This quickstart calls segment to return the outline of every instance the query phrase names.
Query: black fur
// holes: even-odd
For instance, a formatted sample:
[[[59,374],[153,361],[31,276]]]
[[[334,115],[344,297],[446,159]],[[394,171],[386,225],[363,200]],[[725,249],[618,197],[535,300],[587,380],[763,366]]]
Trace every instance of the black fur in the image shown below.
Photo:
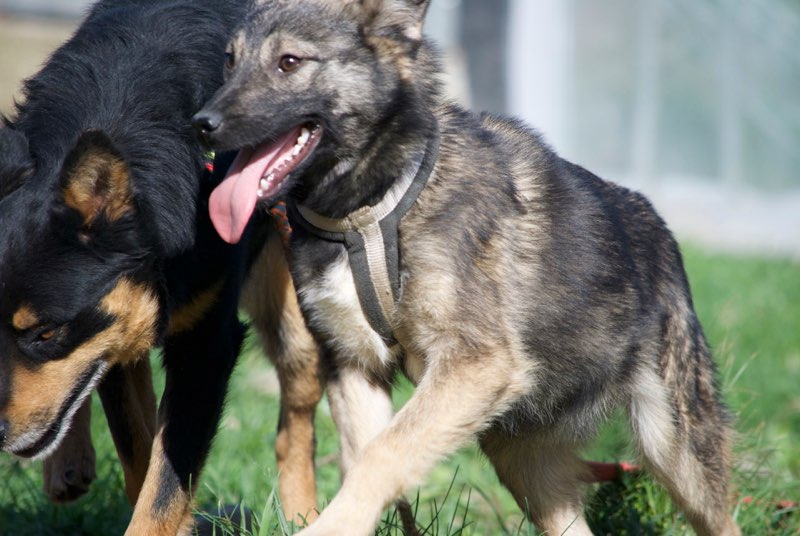
[[[50,360],[67,359],[75,348],[106,328],[114,319],[98,312],[98,302],[124,277],[155,290],[159,306],[157,344],[163,346],[167,385],[161,407],[166,455],[178,485],[186,492],[196,481],[216,430],[230,374],[244,333],[237,317],[238,294],[245,268],[246,245],[228,246],[217,237],[208,221],[206,198],[224,170],[213,176],[204,169],[204,152],[188,120],[222,83],[222,61],[227,37],[248,3],[235,0],[178,0],[158,1],[106,0],[95,5],[75,35],[54,53],[42,71],[25,83],[24,100],[0,130],[0,412],[14,395],[9,376],[13,363],[32,369]],[[88,151],[100,148],[121,157],[128,169],[134,209],[117,219],[100,216],[88,226],[80,213],[65,204],[63,192],[75,161]],[[189,331],[170,337],[166,331],[172,313],[206,289],[222,281],[224,286],[211,311]],[[24,303],[34,308],[44,327],[19,333],[10,327],[12,314]],[[100,389],[106,409],[114,410],[121,395],[116,389]],[[43,341],[38,331],[55,327],[56,335]],[[165,506],[175,489],[162,489]]]

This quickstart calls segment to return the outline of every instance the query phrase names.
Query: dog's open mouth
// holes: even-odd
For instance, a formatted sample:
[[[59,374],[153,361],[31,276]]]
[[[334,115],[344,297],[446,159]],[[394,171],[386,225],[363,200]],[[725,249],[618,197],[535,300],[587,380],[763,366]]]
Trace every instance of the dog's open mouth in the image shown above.
[[[268,140],[253,148],[248,147],[240,150],[225,179],[212,193],[209,202],[210,215],[216,229],[222,238],[229,243],[236,243],[240,240],[246,226],[259,202],[273,199],[283,191],[282,187],[293,170],[306,160],[316,147],[322,135],[322,127],[313,123],[305,123],[294,128],[276,140]]]

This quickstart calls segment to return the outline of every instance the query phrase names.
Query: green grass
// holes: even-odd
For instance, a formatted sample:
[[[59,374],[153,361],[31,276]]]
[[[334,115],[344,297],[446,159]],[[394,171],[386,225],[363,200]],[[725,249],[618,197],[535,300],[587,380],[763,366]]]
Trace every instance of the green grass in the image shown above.
[[[791,535],[800,533],[800,511],[781,511],[775,506],[780,499],[800,500],[800,265],[786,261],[711,255],[689,248],[685,258],[697,309],[715,353],[726,398],[737,420],[738,439],[735,484],[737,497],[751,497],[751,502],[738,501],[735,512],[744,534]],[[197,502],[204,510],[216,510],[216,505],[244,503],[262,522],[255,535],[291,534],[292,528],[281,517],[275,489],[276,475],[273,450],[278,410],[275,381],[257,348],[249,347],[236,370],[222,425],[197,493]],[[122,487],[122,479],[99,403],[95,400],[94,434],[98,456],[98,478],[88,496],[69,506],[50,505],[41,490],[41,465],[1,456],[0,466],[0,535],[122,534],[130,515]],[[472,447],[462,450],[436,468],[413,498],[420,526],[429,528],[430,535],[539,534],[526,522],[508,493],[501,487],[487,462]],[[588,517],[597,534],[692,534],[666,494],[645,475],[628,475],[621,481],[592,488],[588,505]],[[336,434],[327,405],[323,402],[317,416],[319,494],[321,505],[330,499],[339,487]],[[616,418],[585,453],[588,458],[609,461],[632,458],[622,420]],[[389,511],[379,534],[399,534],[397,518]],[[403,382],[394,395],[399,406],[411,394],[411,387]],[[228,534],[222,520],[215,534]]]

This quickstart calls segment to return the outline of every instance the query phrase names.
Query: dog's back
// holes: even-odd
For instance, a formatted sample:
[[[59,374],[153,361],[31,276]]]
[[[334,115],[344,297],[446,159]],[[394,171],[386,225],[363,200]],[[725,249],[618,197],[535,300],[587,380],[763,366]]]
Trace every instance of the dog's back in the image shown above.
[[[127,158],[134,161],[136,188],[148,199],[160,199],[147,215],[155,222],[166,253],[172,254],[191,245],[193,229],[181,223],[192,219],[198,186],[197,175],[202,166],[203,150],[186,120],[222,82],[222,72],[217,62],[209,59],[221,57],[230,28],[241,15],[242,6],[233,1],[197,1],[135,2],[124,0],[103,2],[95,6],[85,22],[68,42],[56,51],[42,71],[24,84],[25,99],[16,112],[13,129],[27,136],[31,155],[39,165],[50,168],[37,170],[37,176],[54,173],[60,167],[78,132],[94,129],[107,132]]]
[[[473,206],[482,205],[485,213],[468,212],[474,240],[484,238],[481,247],[469,251],[470,240],[461,241],[461,255],[471,259],[485,278],[485,265],[496,267],[502,304],[494,314],[505,312],[512,330],[498,333],[499,338],[513,332],[536,363],[536,382],[547,387],[517,401],[493,426],[511,436],[534,430],[558,443],[581,444],[593,437],[598,424],[616,407],[626,406],[637,443],[648,465],[677,498],[700,531],[722,526],[734,531],[725,517],[730,442],[729,417],[719,397],[715,366],[695,311],[678,244],[645,196],[605,180],[553,153],[534,132],[515,121],[483,115],[480,127],[462,137],[484,140],[473,151],[496,154],[495,166],[481,169],[487,180],[469,182]],[[466,213],[444,197],[433,202],[439,210]],[[433,189],[437,180],[465,185],[455,174],[433,178]],[[416,232],[431,225],[418,222],[410,222]],[[485,154],[474,160],[485,163],[492,157]],[[483,256],[489,251],[496,257],[489,263]],[[474,289],[482,286],[478,280],[469,282]],[[494,200],[494,205],[476,201]],[[484,329],[475,336],[487,336]]]

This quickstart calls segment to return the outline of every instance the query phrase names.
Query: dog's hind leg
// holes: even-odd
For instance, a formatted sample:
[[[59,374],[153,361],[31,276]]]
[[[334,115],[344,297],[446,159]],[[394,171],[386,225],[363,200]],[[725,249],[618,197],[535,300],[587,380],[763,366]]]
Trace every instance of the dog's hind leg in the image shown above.
[[[73,418],[71,427],[58,448],[52,455],[45,460],[43,465],[44,489],[49,498],[55,503],[63,503],[75,500],[87,492],[91,483],[96,477],[95,467],[96,457],[92,442],[90,426],[91,422],[91,396],[84,402]]]
[[[280,384],[280,416],[275,448],[279,475],[279,490],[283,510],[287,517],[299,523],[315,519],[317,515],[317,503],[314,467],[315,444],[314,431],[314,418],[316,407],[322,396],[323,386],[317,347],[302,318],[282,246],[276,235],[272,235],[251,270],[247,285],[242,295],[242,305],[249,314],[267,355],[276,368]]]
[[[725,414],[714,393],[710,367],[705,370],[703,362],[692,364],[679,364],[670,358],[667,362],[666,383],[653,369],[640,370],[635,380],[630,407],[630,418],[635,437],[646,464],[655,478],[667,488],[674,500],[683,510],[698,536],[739,536],[739,530],[729,513],[728,483],[730,456],[730,435]],[[690,369],[684,369],[682,365],[689,365]],[[692,377],[696,373],[702,377]]]
[[[126,494],[131,505],[135,505],[144,482],[150,459],[153,440],[156,429],[156,400],[152,382],[152,372],[148,355],[146,354],[130,365],[118,365],[109,372],[99,388],[100,395],[110,430],[123,468]]]
[[[587,473],[587,467],[574,453],[570,446],[545,443],[523,436],[511,437],[501,430],[493,429],[481,435],[480,444],[482,449],[492,463],[500,480],[513,495],[518,505],[538,529],[549,535],[592,535],[584,517],[582,503]]]

